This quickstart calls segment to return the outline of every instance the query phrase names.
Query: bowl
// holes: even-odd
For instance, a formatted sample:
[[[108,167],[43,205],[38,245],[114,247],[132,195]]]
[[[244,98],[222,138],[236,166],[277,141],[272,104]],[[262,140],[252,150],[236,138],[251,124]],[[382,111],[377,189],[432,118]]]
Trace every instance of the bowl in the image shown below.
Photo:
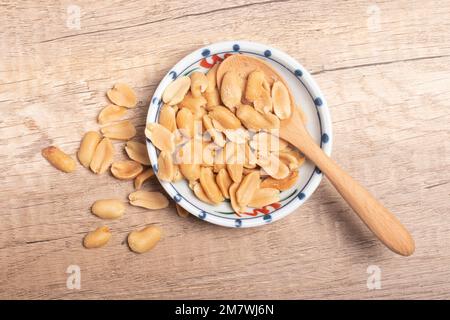
[[[147,117],[147,123],[158,121],[160,110],[163,104],[162,95],[166,87],[179,76],[188,75],[194,71],[206,72],[217,62],[221,61],[231,54],[244,54],[259,58],[270,64],[287,82],[298,106],[301,107],[307,118],[306,128],[315,141],[327,155],[331,155],[332,143],[332,130],[330,116],[326,101],[318,86],[312,77],[299,62],[280,50],[258,43],[246,41],[229,41],[215,43],[201,48],[191,53],[178,62],[163,78],[157,88],[150,102]],[[234,213],[229,202],[224,202],[216,206],[210,205],[199,200],[190,189],[186,180],[174,182],[159,181],[169,196],[179,205],[198,218],[220,226],[240,228],[262,226],[281,219],[299,208],[312,194],[318,186],[322,178],[322,172],[307,159],[299,171],[299,177],[296,184],[288,190],[281,192],[279,202],[260,208],[255,209],[251,208],[244,213],[238,215]],[[157,161],[159,152],[148,138],[147,147],[150,160],[154,171],[158,172]]]

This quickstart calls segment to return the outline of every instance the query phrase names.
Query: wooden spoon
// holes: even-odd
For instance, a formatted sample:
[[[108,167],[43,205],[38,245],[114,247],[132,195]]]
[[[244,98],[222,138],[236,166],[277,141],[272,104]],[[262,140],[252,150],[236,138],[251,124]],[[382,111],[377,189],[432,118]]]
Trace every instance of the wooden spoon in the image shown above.
[[[344,199],[373,233],[391,250],[396,253],[405,256],[411,255],[415,249],[415,244],[413,239],[407,230],[392,213],[379,202],[363,187],[335,163],[332,159],[328,157],[314,141],[307,131],[300,115],[291,96],[291,101],[292,113],[291,118],[281,121],[279,136],[296,147],[324,173]],[[244,73],[259,69],[266,73],[267,77],[274,78],[274,74],[278,79],[273,80],[283,80],[281,76],[269,65],[263,61],[252,57],[240,55],[235,55],[223,61],[224,67],[221,71],[222,64],[218,70],[222,76],[227,69],[237,65],[241,67],[240,71]],[[230,64],[227,64],[227,60],[233,57]]]

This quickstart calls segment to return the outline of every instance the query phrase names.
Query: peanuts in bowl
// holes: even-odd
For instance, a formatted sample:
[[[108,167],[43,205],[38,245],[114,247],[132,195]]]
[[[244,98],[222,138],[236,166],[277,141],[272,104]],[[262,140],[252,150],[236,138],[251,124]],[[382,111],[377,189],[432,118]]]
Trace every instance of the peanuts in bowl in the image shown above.
[[[278,137],[280,121],[290,117],[293,108],[298,108],[309,132],[329,155],[331,148],[331,126],[325,99],[308,73],[294,60],[278,50],[254,43],[240,41],[218,43],[196,51],[179,62],[160,83],[150,104],[145,132],[148,142],[149,157],[156,175],[167,192],[179,206],[200,218],[220,225],[232,227],[246,227],[262,225],[282,218],[303,203],[320,182],[321,174],[296,148]],[[249,56],[248,62],[243,65],[234,62],[236,54]],[[322,137],[326,131],[326,144]]]

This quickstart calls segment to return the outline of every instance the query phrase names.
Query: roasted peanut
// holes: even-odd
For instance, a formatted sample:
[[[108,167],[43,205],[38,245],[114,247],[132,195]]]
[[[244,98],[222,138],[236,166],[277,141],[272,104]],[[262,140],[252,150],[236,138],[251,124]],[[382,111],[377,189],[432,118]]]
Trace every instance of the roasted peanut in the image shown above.
[[[212,120],[208,115],[204,115],[202,119],[204,127],[205,127],[212,139],[217,145],[222,147],[225,145],[226,141],[222,133],[217,130],[212,124]]]
[[[258,157],[257,163],[260,167],[264,169],[264,171],[272,177],[276,179],[282,179],[286,178],[289,174],[289,169],[286,164],[283,163],[278,157],[271,153],[268,156],[259,154]]]
[[[129,201],[131,205],[145,208],[150,209],[159,209],[166,208],[169,204],[168,200],[162,193],[158,192],[154,192],[144,191],[139,190],[129,194]]]
[[[216,204],[209,199],[200,183],[197,181],[191,181],[191,186],[190,186],[197,198],[206,203],[213,205],[215,205]]]
[[[103,246],[108,243],[112,235],[109,228],[106,226],[102,226],[93,231],[89,232],[84,238],[83,243],[84,247],[89,249],[94,248],[98,248]]]
[[[216,182],[222,194],[225,199],[229,199],[230,197],[229,193],[229,189],[231,185],[233,182],[225,168],[221,169],[220,169],[216,176]]]
[[[141,188],[144,182],[153,176],[154,176],[154,173],[152,169],[150,168],[148,169],[147,169],[141,173],[135,178],[134,185],[135,189],[138,190]]]
[[[120,119],[126,114],[127,108],[113,104],[109,104],[101,110],[100,114],[98,116],[98,123],[101,125],[116,121]]]
[[[268,90],[262,89],[260,95],[253,103],[256,110],[261,113],[265,114],[271,112],[272,112],[273,107],[272,106],[272,101],[270,93],[270,91]]]
[[[93,131],[88,131],[84,136],[81,142],[80,147],[78,151],[77,156],[80,162],[83,166],[87,168],[90,164],[92,159],[95,152],[95,150],[101,139],[101,135],[97,132]]]
[[[246,211],[246,207],[241,207],[237,202],[236,196],[236,192],[239,186],[239,183],[236,183],[236,182],[232,184],[229,189],[230,201],[232,207],[236,214],[238,214],[238,215]]]
[[[241,127],[241,123],[239,119],[227,108],[222,106],[217,106],[213,108],[212,109],[208,114],[211,119],[217,121],[223,129],[237,129]]]
[[[244,177],[238,188],[236,192],[236,200],[239,206],[243,207],[247,206],[252,199],[255,192],[260,186],[260,177],[259,172],[252,172]]]
[[[276,81],[273,85],[272,90],[272,97],[274,112],[281,120],[289,118],[291,114],[291,103],[290,96],[288,90],[284,84],[280,81]]]
[[[164,181],[172,181],[174,177],[174,166],[172,156],[169,152],[165,151],[163,151],[159,154],[158,159],[158,170],[157,174],[158,178]]]
[[[99,174],[105,173],[113,162],[114,148],[111,142],[108,138],[103,138],[97,146],[95,150],[94,154],[90,163],[90,167],[93,172]]]
[[[177,204],[176,203],[176,207],[177,213],[178,215],[183,218],[187,218],[189,216],[189,212],[181,206]]]
[[[161,111],[159,117],[159,124],[167,128],[170,132],[174,132],[177,128],[176,123],[176,113],[175,108],[166,104],[161,109]]]
[[[278,190],[274,188],[262,188],[257,190],[256,189],[251,200],[248,204],[248,206],[256,208],[260,208],[274,203],[279,201],[279,190]]]
[[[149,158],[146,145],[142,143],[140,143],[136,141],[127,141],[125,148],[125,150],[130,159],[131,159],[142,164],[143,165],[149,165],[151,164]]]
[[[188,137],[194,137],[194,116],[190,110],[186,108],[183,108],[177,113],[176,118],[176,123],[178,128],[182,134]]]
[[[232,110],[237,106],[241,104],[241,100],[243,92],[242,91],[242,87],[243,79],[239,76],[237,72],[229,71],[224,74],[221,85],[220,91],[221,95],[221,99],[226,106]]]
[[[155,147],[162,151],[167,151],[172,153],[175,149],[174,135],[165,127],[157,123],[147,123],[146,127],[145,132],[146,137],[151,140],[151,141]]]
[[[287,190],[294,186],[297,181],[298,177],[298,171],[292,171],[286,178],[282,179],[275,179],[271,177],[266,178],[266,179],[261,182],[261,188],[274,188],[278,190],[283,191]]]
[[[201,108],[206,105],[207,101],[206,100],[203,96],[195,97],[190,93],[189,92],[179,104],[180,109],[181,108],[186,108],[190,110],[193,114],[195,114],[199,113]]]
[[[69,173],[74,171],[76,167],[76,162],[68,155],[55,146],[49,146],[51,147],[44,148],[41,153],[44,158],[48,160],[54,167],[64,172]]]
[[[133,108],[136,106],[137,102],[137,98],[135,93],[128,85],[121,83],[116,83],[113,88],[107,91],[107,95],[110,100],[115,104],[119,106],[121,106],[129,108]]]
[[[106,137],[111,139],[122,140],[128,140],[132,138],[136,135],[136,130],[134,126],[130,121],[126,120],[121,122],[111,124],[106,126],[101,129],[102,134]]]
[[[194,72],[190,75],[191,79],[191,86],[190,86],[193,97],[197,97],[201,96],[203,92],[205,92],[208,86],[208,80],[204,73],[200,72]]]
[[[128,236],[128,244],[131,250],[136,253],[144,253],[154,248],[161,238],[161,230],[156,226],[151,225],[144,228],[140,230],[132,231]]]
[[[241,121],[244,126],[248,129],[258,131],[262,129],[268,130],[269,129],[274,129],[279,128],[279,119],[274,115],[270,113],[263,114],[257,111],[253,107],[246,105],[242,105],[237,108],[236,115]]]
[[[116,219],[122,217],[125,211],[125,207],[122,201],[115,199],[104,199],[95,201],[91,208],[92,213],[97,216],[103,219]]]
[[[245,97],[249,102],[253,102],[258,99],[261,95],[262,90],[269,91],[270,91],[270,87],[265,75],[263,71],[259,70],[258,70],[251,72],[248,76],[248,78],[246,86]]]
[[[215,204],[217,204],[223,201],[224,199],[220,190],[216,183],[212,169],[207,167],[203,167],[202,169],[201,167],[200,178],[200,183],[208,198]]]
[[[163,94],[162,98],[164,102],[170,105],[175,105],[181,102],[184,98],[190,87],[191,83],[191,79],[186,76],[180,76],[175,80],[167,86]]]
[[[111,170],[111,174],[118,179],[124,180],[133,179],[139,175],[143,170],[143,168],[141,164],[133,160],[126,160],[124,161],[119,161],[112,163]]]

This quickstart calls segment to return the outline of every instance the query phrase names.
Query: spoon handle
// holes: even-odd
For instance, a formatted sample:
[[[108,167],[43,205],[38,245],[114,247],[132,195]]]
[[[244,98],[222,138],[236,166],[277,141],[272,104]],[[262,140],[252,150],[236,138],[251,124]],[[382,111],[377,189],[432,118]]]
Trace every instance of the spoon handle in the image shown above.
[[[326,175],[336,189],[367,226],[379,239],[383,243],[391,250],[396,253],[405,256],[411,255],[415,249],[415,244],[413,239],[407,230],[393,214],[378,201],[362,186],[347,173],[342,169],[329,157],[320,148],[305,131],[306,134],[298,135],[296,139],[292,139],[291,143],[295,145]]]

